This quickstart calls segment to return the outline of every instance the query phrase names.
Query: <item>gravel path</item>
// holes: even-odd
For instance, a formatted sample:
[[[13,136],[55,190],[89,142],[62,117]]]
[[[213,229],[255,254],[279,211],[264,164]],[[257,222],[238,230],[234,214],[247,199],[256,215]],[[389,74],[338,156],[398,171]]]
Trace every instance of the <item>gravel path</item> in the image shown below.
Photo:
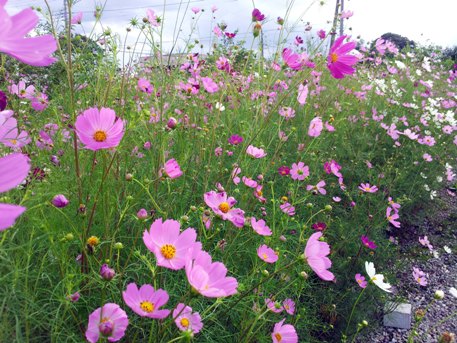
[[[414,342],[426,343],[431,342],[439,342],[443,334],[447,332],[456,336],[455,340],[443,341],[444,342],[457,342],[457,315],[440,324],[451,314],[457,314],[457,299],[448,292],[450,287],[457,287],[457,196],[451,192],[444,190],[427,211],[419,210],[408,220],[415,224],[411,224],[404,230],[399,238],[402,257],[401,267],[397,273],[396,293],[412,305],[412,329],[415,325],[415,313],[421,310],[425,310],[433,297],[436,290],[443,290],[446,296],[441,300],[435,301],[428,309],[425,316],[418,326]],[[408,330],[386,327],[382,327],[382,315],[380,315],[376,323],[371,323],[364,333],[358,337],[357,342],[406,342],[412,330]],[[427,286],[420,286],[414,279],[412,275],[413,267],[417,267],[426,273],[428,282]],[[427,235],[435,253],[435,255],[419,243],[418,238]],[[445,245],[451,250],[446,251]]]

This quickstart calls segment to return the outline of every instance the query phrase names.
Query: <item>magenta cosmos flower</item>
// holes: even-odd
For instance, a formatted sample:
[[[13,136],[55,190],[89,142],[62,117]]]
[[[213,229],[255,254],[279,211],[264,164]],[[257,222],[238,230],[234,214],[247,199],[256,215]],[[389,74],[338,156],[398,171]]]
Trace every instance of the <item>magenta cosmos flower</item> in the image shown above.
[[[167,292],[161,289],[156,290],[149,284],[142,285],[139,289],[135,283],[130,283],[122,294],[125,302],[134,312],[143,317],[147,317],[155,319],[162,319],[168,316],[171,310],[163,309],[158,309],[168,302],[169,296]]]
[[[328,269],[331,267],[332,263],[328,257],[327,257],[330,253],[330,247],[328,243],[319,241],[319,240],[322,235],[321,231],[316,233],[312,234],[308,240],[307,244],[305,248],[305,257],[307,262],[316,274],[322,279],[326,281],[330,281],[334,280],[335,276]]]
[[[371,249],[376,249],[377,247],[375,243],[369,239],[369,237],[365,235],[362,235],[361,238],[362,244],[368,248]]]
[[[275,263],[278,259],[278,254],[271,248],[264,244],[257,249],[257,254],[260,259],[267,263]]]
[[[105,338],[110,342],[115,342],[120,340],[124,335],[129,322],[126,312],[120,308],[116,303],[107,303],[102,307],[97,309],[90,314],[89,317],[88,327],[85,334],[87,340],[91,343],[97,342],[101,336]]]
[[[347,36],[340,36],[335,42],[331,48],[327,59],[328,63],[327,66],[331,74],[334,78],[339,79],[344,78],[345,75],[351,75],[355,73],[355,69],[352,67],[359,59],[355,56],[347,54],[356,47],[356,43],[354,42],[343,43]]]
[[[173,316],[176,326],[182,331],[189,331],[194,334],[196,334],[201,331],[203,325],[200,314],[198,312],[192,313],[192,308],[180,302],[173,311]]]
[[[214,191],[211,191],[204,194],[204,199],[206,204],[219,216],[224,220],[228,220],[232,222],[236,227],[242,228],[244,225],[244,211],[238,208],[232,208],[236,204],[236,200],[232,197],[227,197],[227,192],[222,192],[218,193]]]
[[[77,117],[75,124],[75,127],[79,138],[87,149],[95,151],[102,149],[112,148],[118,146],[124,134],[124,121],[118,118],[113,110],[108,108],[101,108],[99,111],[98,108],[89,108]]]
[[[7,54],[24,63],[34,66],[48,66],[57,60],[50,56],[57,48],[56,41],[52,35],[46,35],[38,37],[25,37],[35,28],[39,21],[38,17],[31,8],[26,9],[13,16],[9,16],[4,8],[8,0],[0,0],[0,51]]]
[[[247,154],[254,158],[262,158],[266,156],[267,154],[263,149],[252,146],[254,145],[249,145],[246,151]]]
[[[175,159],[171,159],[167,161],[164,166],[164,170],[167,176],[172,179],[178,178],[183,175],[183,173],[178,163]]]
[[[292,179],[301,181],[305,179],[305,178],[309,176],[309,167],[307,166],[302,162],[298,162],[298,165],[297,163],[293,163],[292,167],[290,170],[290,174]]]
[[[156,257],[157,261],[157,265],[174,270],[178,270],[184,268],[186,262],[193,252],[194,249],[200,249],[200,244],[196,242],[196,231],[191,227],[180,233],[180,222],[173,220],[165,220],[163,223],[161,217],[152,223],[149,231],[145,230],[143,234],[143,241],[146,246]]]
[[[228,143],[232,145],[237,145],[242,143],[243,142],[243,138],[240,136],[235,134],[233,135],[232,136],[228,138]]]
[[[0,173],[1,177],[0,182],[0,193],[8,191],[20,184],[27,176],[30,169],[30,161],[28,157],[19,153],[14,153],[0,158]],[[9,204],[4,204],[0,203],[0,232],[14,225],[16,220],[26,209],[25,207]]]
[[[298,341],[298,336],[294,327],[294,326],[289,324],[283,325],[285,318],[278,323],[275,324],[272,334],[271,333],[273,343],[297,343]]]
[[[188,281],[195,291],[206,297],[213,298],[226,297],[234,294],[237,292],[238,282],[234,277],[226,277],[227,269],[223,263],[219,262],[212,262],[211,256],[206,251],[201,251],[196,254],[194,254],[195,258],[187,261],[185,269]]]

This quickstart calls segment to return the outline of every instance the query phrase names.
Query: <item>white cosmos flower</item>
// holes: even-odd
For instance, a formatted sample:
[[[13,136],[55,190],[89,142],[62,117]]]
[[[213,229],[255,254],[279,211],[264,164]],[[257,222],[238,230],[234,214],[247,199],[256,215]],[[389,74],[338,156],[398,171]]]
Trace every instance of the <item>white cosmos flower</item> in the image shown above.
[[[457,298],[457,289],[453,287],[452,286],[449,290],[450,294],[455,297]]]
[[[365,262],[365,265],[366,271],[371,281],[377,286],[381,289],[387,292],[391,293],[391,289],[390,291],[391,285],[388,283],[384,282],[384,276],[381,274],[376,274],[376,270],[375,270],[373,262]]]
[[[452,250],[447,246],[443,246],[443,250],[444,249],[446,253],[451,254],[452,252]]]

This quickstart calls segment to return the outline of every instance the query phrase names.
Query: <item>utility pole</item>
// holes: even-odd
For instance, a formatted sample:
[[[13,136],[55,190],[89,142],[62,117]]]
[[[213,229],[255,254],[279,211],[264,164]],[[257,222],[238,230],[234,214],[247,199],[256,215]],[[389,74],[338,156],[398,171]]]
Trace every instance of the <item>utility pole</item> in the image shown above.
[[[341,37],[344,33],[344,19],[340,19],[340,30],[339,34]],[[340,8],[341,14],[344,10],[344,0],[341,0],[341,6]]]
[[[68,27],[68,20],[67,5],[66,0],[63,0],[64,9],[64,13],[65,27]]]
[[[336,0],[335,11],[333,23],[332,30],[330,33],[331,34],[330,47],[332,46],[335,40],[336,30],[337,23],[339,11],[340,4],[340,0]]]

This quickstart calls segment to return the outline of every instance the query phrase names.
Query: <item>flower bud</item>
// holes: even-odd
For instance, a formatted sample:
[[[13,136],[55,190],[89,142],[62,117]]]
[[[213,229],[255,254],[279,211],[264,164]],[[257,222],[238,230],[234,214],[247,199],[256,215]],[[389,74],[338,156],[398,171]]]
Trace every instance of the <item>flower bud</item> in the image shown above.
[[[121,242],[117,242],[114,244],[114,248],[117,250],[122,250],[123,248],[123,244]]]
[[[70,241],[74,239],[74,235],[71,233],[67,233],[69,234],[66,234],[64,238],[66,241]]]
[[[325,207],[325,211],[329,212],[332,211],[332,206],[330,205],[326,205]]]
[[[139,210],[136,215],[138,219],[143,220],[147,219],[148,217],[148,212],[143,208]]]
[[[67,206],[69,203],[69,202],[64,195],[60,194],[53,197],[55,198],[52,199],[52,203],[55,207],[59,208],[63,208]]]
[[[436,292],[435,290],[434,298],[438,300],[440,300],[444,298],[444,292],[441,290],[437,290]]]
[[[176,128],[176,127],[178,123],[176,119],[174,117],[170,117],[167,123],[167,127],[170,129],[172,129]]]
[[[127,181],[131,181],[133,179],[133,175],[131,173],[127,173],[125,176],[125,180]]]
[[[107,281],[109,281],[113,279],[115,275],[115,273],[114,269],[110,268],[107,264],[103,264],[100,269],[100,274],[103,279]]]

